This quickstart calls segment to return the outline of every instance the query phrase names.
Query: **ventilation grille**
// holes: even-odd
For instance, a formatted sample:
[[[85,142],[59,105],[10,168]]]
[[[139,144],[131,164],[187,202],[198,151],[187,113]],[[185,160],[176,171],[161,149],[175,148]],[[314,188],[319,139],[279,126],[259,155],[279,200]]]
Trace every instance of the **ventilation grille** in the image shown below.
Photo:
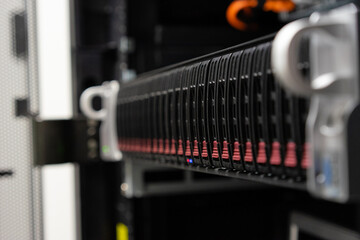
[[[0,165],[0,239],[42,239],[41,186],[41,180],[40,169],[33,167],[32,134],[32,127],[31,120],[23,116],[16,116],[16,100],[28,102],[33,113],[37,108],[37,98],[33,98],[37,93],[36,81],[35,28],[35,1],[13,0],[2,0],[0,6],[0,53],[1,57],[0,64],[0,77],[1,81],[0,100],[1,104],[0,123],[0,150],[1,154]]]

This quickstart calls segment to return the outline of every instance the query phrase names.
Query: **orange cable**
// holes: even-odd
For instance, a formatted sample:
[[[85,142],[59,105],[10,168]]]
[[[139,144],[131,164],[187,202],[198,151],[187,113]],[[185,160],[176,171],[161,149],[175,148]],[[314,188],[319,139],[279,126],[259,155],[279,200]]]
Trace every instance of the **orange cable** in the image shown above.
[[[229,24],[233,27],[239,30],[246,30],[249,26],[244,22],[239,19],[238,19],[237,15],[242,9],[244,12],[244,14],[251,15],[251,8],[255,8],[258,4],[258,0],[234,0],[228,7],[226,13],[226,18]]]

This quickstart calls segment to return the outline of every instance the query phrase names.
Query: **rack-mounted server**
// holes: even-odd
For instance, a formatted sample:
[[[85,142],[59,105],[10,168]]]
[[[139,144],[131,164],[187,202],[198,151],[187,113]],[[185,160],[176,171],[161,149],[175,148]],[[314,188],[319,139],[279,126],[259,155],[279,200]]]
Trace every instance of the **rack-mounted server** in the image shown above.
[[[167,69],[146,75],[131,83],[123,86],[118,101],[118,125],[119,147],[124,153],[142,155],[148,158],[187,165],[198,165],[208,167],[234,169],[250,173],[272,175],[280,177],[291,177],[298,181],[302,180],[308,163],[305,146],[304,129],[307,110],[306,100],[287,93],[275,81],[271,70],[270,59],[271,37],[269,37],[222,52],[201,58]]]
[[[113,135],[117,128],[117,141],[110,141],[112,145],[104,145],[102,154],[104,158],[115,160],[121,151],[126,158],[151,160],[162,164],[219,174],[235,176],[293,187],[306,186],[312,193],[324,198],[344,202],[360,193],[356,187],[359,151],[358,144],[358,80],[358,9],[353,3],[323,12],[316,12],[308,18],[297,20],[285,26],[278,33],[195,59],[140,75],[136,80],[122,85],[117,99],[118,82],[114,81],[102,87],[87,89],[81,100],[85,115],[105,121],[104,129]],[[97,95],[103,96],[104,108],[98,112],[91,110],[91,99]],[[103,134],[104,141],[110,144],[107,134]]]

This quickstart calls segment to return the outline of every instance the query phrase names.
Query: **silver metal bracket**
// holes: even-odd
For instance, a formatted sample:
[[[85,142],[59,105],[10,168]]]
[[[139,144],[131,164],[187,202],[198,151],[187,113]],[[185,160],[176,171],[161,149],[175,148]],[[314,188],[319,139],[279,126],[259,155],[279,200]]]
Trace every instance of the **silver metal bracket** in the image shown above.
[[[307,19],[301,19],[293,22],[283,27],[274,39],[272,51],[272,61],[273,69],[276,79],[287,89],[296,95],[300,95],[310,98],[310,109],[306,126],[306,140],[310,145],[310,164],[307,174],[307,188],[314,195],[327,199],[340,202],[346,202],[349,198],[349,166],[347,125],[349,117],[359,102],[358,49],[359,42],[358,37],[358,8],[352,4],[347,5],[324,13],[314,13]],[[306,36],[310,38],[310,80],[304,78],[297,68],[301,39]]]
[[[118,81],[113,80],[109,82],[105,82],[100,86],[91,87],[85,90],[82,94],[80,98],[80,109],[85,115],[87,117],[94,120],[101,120],[100,133],[100,155],[103,160],[110,161],[117,161],[122,160],[122,152],[118,148],[116,113],[117,100],[120,86]],[[101,97],[102,101],[102,108],[99,110],[94,110],[92,103],[94,97]]]

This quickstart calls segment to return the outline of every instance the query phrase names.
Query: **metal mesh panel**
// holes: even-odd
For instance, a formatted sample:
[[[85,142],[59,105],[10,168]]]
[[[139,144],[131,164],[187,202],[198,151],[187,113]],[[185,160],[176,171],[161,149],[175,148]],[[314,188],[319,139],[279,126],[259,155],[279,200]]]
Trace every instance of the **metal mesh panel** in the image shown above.
[[[32,152],[31,119],[24,117],[16,117],[15,112],[15,100],[18,99],[28,98],[29,89],[28,80],[34,80],[34,72],[29,69],[35,69],[34,58],[31,54],[34,49],[30,47],[30,59],[27,53],[19,57],[14,54],[14,46],[15,40],[13,31],[14,25],[13,18],[15,14],[23,13],[26,7],[24,0],[0,0],[0,79],[1,83],[0,94],[0,162],[0,171],[5,170],[12,170],[13,176],[0,177],[0,239],[41,239],[41,217],[39,195],[40,197],[40,176],[38,170],[33,169],[32,164]],[[34,46],[34,40],[32,40],[30,46]],[[31,63],[30,68],[28,68],[30,61]]]

